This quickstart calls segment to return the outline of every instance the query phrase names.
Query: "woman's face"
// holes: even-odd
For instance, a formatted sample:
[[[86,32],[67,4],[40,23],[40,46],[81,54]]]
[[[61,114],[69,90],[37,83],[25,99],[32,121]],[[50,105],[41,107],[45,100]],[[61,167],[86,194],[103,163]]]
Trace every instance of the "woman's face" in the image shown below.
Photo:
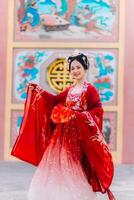
[[[81,63],[80,63],[76,60],[74,60],[71,64],[70,71],[70,75],[71,73],[72,78],[78,81],[84,78],[86,73],[86,71],[82,65]]]

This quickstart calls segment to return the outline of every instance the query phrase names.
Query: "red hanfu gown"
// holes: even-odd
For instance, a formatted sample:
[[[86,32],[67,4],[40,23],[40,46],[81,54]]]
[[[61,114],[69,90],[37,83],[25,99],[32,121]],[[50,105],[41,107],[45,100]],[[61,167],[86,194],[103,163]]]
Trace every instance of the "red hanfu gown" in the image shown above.
[[[24,111],[24,115],[19,134],[10,154],[14,156],[38,167],[32,179],[28,193],[28,200],[97,200],[96,192],[107,193],[110,200],[114,200],[115,199],[109,188],[111,184],[114,172],[113,162],[111,154],[102,133],[103,109],[100,100],[99,94],[93,85],[85,81],[82,89],[79,93],[75,94],[72,93],[73,86],[68,87],[64,91],[57,95],[51,94],[41,88],[36,84],[30,83],[28,87]]]

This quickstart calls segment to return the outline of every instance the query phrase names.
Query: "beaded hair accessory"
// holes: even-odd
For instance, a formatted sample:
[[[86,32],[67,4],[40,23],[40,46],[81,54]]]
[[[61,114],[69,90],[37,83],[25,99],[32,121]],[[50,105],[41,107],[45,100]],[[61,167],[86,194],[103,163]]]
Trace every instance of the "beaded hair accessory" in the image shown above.
[[[77,48],[70,57],[69,55],[67,62],[68,60],[69,65],[71,61],[80,56],[81,57],[83,61],[86,66],[89,66],[89,62],[87,56],[79,51]]]
[[[80,55],[81,54],[79,50],[77,49],[75,49],[72,55],[68,57],[68,62],[70,63],[72,59]]]

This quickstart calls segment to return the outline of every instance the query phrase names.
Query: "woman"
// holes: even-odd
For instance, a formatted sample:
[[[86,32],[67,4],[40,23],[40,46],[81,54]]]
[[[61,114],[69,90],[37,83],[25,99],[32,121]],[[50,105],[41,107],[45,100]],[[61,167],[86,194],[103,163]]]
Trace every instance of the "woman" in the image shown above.
[[[76,81],[76,84],[65,89],[64,91],[57,95],[53,95],[42,89],[37,84],[29,84],[27,94],[27,98],[25,103],[24,116],[19,135],[10,154],[37,166],[38,165],[37,169],[33,177],[28,193],[28,200],[97,200],[96,192],[107,193],[110,200],[116,200],[109,189],[113,176],[114,171],[112,157],[107,145],[102,134],[103,109],[101,104],[99,95],[94,86],[86,81],[86,74],[89,67],[89,63],[86,55],[79,53],[79,54],[68,58],[69,68],[70,73]]]

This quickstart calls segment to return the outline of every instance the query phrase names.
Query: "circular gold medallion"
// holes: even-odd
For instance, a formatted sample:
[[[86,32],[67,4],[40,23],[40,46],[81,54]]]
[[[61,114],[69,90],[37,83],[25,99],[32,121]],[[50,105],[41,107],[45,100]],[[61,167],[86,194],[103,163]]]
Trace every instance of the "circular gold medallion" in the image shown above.
[[[59,58],[61,59],[57,59],[50,64],[48,68],[48,72],[47,76],[49,84],[56,92],[60,92],[64,90],[66,87],[71,85],[75,83],[74,82],[71,78],[70,74],[69,73],[68,66],[67,62],[65,58]]]

